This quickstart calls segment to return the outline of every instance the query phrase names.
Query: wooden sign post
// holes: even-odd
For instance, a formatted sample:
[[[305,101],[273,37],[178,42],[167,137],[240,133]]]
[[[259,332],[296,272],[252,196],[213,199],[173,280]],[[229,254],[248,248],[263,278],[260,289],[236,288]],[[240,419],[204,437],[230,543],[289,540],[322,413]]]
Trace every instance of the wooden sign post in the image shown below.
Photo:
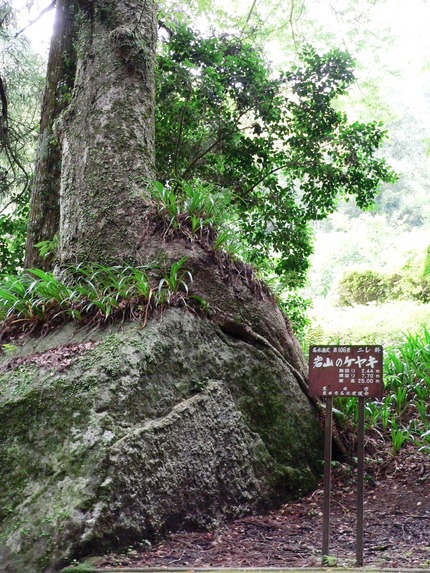
[[[324,460],[324,489],[322,554],[324,563],[324,556],[329,556],[330,518],[331,479],[332,437],[332,412],[333,398],[354,397],[358,398],[358,429],[357,452],[358,462],[357,473],[357,527],[356,566],[363,566],[364,542],[364,406],[366,397],[381,397],[383,392],[383,351],[382,346],[373,346],[329,345],[327,346],[311,346],[309,354],[309,395],[326,398],[326,408]]]

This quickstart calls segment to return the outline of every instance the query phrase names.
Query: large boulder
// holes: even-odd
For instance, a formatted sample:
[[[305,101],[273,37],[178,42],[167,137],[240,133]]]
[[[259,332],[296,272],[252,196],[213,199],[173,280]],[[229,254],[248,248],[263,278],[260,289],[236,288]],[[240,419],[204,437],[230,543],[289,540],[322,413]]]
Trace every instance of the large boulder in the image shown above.
[[[303,390],[303,374],[263,337],[232,335],[209,320],[180,309],[169,309],[160,319],[152,319],[145,328],[137,323],[90,331],[67,326],[16,349],[7,348],[1,362],[0,395],[0,519],[0,570],[9,573],[33,573],[54,571],[71,559],[144,540],[154,540],[174,530],[213,527],[224,519],[268,509],[292,497],[297,497],[315,484],[321,457],[321,432],[316,414]]]

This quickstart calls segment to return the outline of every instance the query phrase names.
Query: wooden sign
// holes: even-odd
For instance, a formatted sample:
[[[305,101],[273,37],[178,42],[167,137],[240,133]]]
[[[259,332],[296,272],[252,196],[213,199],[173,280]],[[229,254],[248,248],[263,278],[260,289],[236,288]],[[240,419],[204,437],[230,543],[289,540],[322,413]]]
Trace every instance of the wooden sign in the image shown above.
[[[310,396],[324,397],[326,404],[325,428],[324,463],[324,497],[323,516],[322,565],[326,564],[324,560],[329,554],[330,518],[331,475],[333,398],[345,396],[358,397],[357,478],[357,529],[356,566],[363,566],[364,542],[364,425],[365,397],[381,397],[383,393],[383,346],[363,345],[359,346],[345,345],[325,345],[323,346],[311,346],[309,353],[309,383],[308,392]]]
[[[310,396],[327,397],[340,397],[344,396],[365,397],[381,397],[383,393],[383,351],[382,346],[364,345],[360,346],[344,345],[327,345],[325,346],[311,346],[309,354],[309,387],[308,392]]]

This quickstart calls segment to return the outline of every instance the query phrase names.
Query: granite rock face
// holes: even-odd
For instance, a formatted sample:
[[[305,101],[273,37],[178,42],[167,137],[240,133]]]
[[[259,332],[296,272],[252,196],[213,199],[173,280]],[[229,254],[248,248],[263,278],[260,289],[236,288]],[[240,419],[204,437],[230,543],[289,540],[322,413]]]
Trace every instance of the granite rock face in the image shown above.
[[[25,573],[52,572],[75,558],[142,541],[156,539],[173,530],[213,527],[223,520],[272,507],[302,493],[315,484],[322,452],[321,433],[316,414],[297,380],[302,375],[261,337],[253,343],[226,334],[210,321],[177,309],[169,309],[160,320],[152,319],[144,329],[137,322],[110,330],[78,331],[68,326],[2,356],[0,384],[0,528],[0,571]]]

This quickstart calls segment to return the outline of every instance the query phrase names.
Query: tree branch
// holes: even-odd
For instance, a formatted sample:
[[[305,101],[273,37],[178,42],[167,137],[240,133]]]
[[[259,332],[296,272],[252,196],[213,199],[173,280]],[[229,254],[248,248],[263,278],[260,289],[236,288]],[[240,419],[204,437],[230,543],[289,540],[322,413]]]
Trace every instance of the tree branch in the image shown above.
[[[236,128],[240,121],[252,108],[248,108],[241,113],[236,119],[235,123],[231,129],[225,132],[223,136],[216,139],[216,141],[203,151],[196,156],[191,162],[185,170],[182,177],[185,179],[188,174],[197,163],[214,148],[221,143],[230,135],[235,132]],[[246,129],[247,127],[243,128]]]
[[[245,22],[241,31],[241,35],[242,35],[252,15],[252,14],[257,2],[257,0],[254,0],[252,5]]]
[[[9,141],[6,139],[2,141],[6,154],[7,159],[10,167],[13,172],[15,182],[17,178],[16,170],[14,166],[16,165],[20,170],[24,176],[25,182],[24,187],[21,193],[22,195],[26,192],[30,182],[30,178],[25,168],[11,147]],[[13,199],[6,207],[2,209],[2,212],[12,203],[15,201]]]
[[[23,28],[16,33],[14,37],[16,38],[34,24],[41,19],[44,15],[45,14],[55,7],[56,3],[56,0],[52,0],[51,4],[46,7],[42,11],[35,19],[31,21]]]
[[[7,128],[7,101],[4,84],[2,79],[0,75],[0,89],[1,111],[1,117],[0,132],[0,136],[3,137],[3,132],[5,132]]]
[[[300,161],[296,160],[298,161],[288,162],[290,163],[285,163],[273,169],[266,173],[257,181],[252,185],[247,188],[243,194],[247,194],[266,179],[266,178],[282,169],[298,165]]]

